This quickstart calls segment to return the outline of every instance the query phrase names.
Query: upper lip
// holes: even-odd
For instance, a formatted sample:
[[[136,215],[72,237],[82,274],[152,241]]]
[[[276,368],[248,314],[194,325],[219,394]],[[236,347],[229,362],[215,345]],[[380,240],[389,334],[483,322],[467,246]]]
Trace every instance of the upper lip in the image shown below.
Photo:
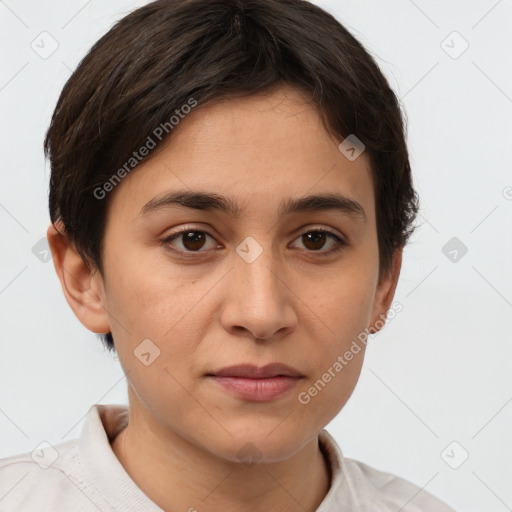
[[[299,378],[304,376],[299,371],[291,367],[281,363],[273,363],[260,367],[251,364],[242,364],[226,367],[212,373],[207,374],[222,377],[231,377],[254,378],[268,378],[280,376],[286,376]]]

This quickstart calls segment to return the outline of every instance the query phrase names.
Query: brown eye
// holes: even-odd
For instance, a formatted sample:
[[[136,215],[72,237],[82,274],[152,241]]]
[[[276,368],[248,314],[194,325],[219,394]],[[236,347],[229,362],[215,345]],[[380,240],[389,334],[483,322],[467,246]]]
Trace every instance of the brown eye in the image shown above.
[[[309,252],[318,252],[323,255],[328,255],[342,249],[347,243],[335,234],[325,230],[318,230],[310,230],[304,233],[295,240],[300,240],[304,247]],[[330,237],[334,242],[331,247],[325,250],[324,248]]]
[[[205,234],[199,231],[190,231],[181,234],[182,238],[183,244],[187,249],[194,251],[202,248],[204,244],[206,239]]]
[[[181,242],[182,247],[177,248],[183,252],[206,252],[203,249],[207,243],[207,237],[214,239],[208,234],[203,231],[187,229],[172,235],[162,241],[163,244],[175,245],[171,243],[177,240]]]
[[[302,239],[304,244],[308,249],[313,250],[320,250],[324,245],[326,241],[327,237],[325,232],[309,232],[302,235]]]

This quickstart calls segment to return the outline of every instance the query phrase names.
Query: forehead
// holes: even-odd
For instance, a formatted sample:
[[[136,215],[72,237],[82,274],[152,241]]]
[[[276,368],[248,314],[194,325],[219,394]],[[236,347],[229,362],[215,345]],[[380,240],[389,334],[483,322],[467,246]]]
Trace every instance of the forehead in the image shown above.
[[[200,107],[184,117],[152,158],[138,165],[115,189],[110,200],[112,209],[133,219],[143,213],[148,203],[169,193],[186,190],[217,194],[231,200],[231,212],[239,216],[259,213],[281,215],[290,203],[290,199],[313,195],[340,194],[362,205],[369,220],[374,216],[373,186],[369,161],[365,153],[352,162],[338,150],[338,142],[328,134],[316,110],[303,95],[291,89],[282,89],[276,92],[232,99]]]

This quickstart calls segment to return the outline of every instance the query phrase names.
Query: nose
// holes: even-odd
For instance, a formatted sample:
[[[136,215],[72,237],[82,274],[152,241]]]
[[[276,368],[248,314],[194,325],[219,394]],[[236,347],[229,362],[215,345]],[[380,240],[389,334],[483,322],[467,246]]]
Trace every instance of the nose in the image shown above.
[[[236,256],[234,266],[227,276],[225,285],[222,310],[220,318],[224,327],[230,334],[248,336],[261,341],[265,341],[286,336],[296,328],[297,318],[294,305],[297,300],[290,278],[290,274],[272,253],[271,249],[264,249],[258,257],[253,261]]]

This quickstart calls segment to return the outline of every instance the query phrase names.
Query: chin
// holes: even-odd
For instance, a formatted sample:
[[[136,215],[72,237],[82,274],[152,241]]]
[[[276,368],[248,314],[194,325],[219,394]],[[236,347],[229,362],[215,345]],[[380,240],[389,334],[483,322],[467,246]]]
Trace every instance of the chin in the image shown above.
[[[263,463],[276,463],[286,460],[303,447],[308,440],[304,432],[295,433],[283,427],[276,428],[279,423],[274,421],[273,426],[256,424],[246,429],[228,429],[232,436],[224,435],[222,441],[213,449],[210,445],[210,449],[218,456],[231,462],[240,463],[248,467]]]

